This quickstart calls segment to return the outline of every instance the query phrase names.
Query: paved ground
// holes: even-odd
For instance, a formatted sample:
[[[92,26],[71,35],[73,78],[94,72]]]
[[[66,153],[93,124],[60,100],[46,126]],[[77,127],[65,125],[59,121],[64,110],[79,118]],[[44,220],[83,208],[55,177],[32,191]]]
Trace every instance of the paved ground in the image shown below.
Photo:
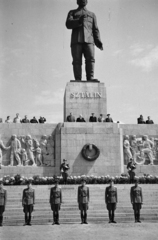
[[[104,239],[111,240],[158,240],[158,223],[143,223],[139,224],[131,223],[121,223],[115,224],[101,223],[93,224],[84,225],[76,224],[63,224],[59,226],[55,225],[54,226],[50,225],[44,225],[24,226],[26,227],[20,226],[3,226],[0,230],[0,240],[53,240],[102,240]]]

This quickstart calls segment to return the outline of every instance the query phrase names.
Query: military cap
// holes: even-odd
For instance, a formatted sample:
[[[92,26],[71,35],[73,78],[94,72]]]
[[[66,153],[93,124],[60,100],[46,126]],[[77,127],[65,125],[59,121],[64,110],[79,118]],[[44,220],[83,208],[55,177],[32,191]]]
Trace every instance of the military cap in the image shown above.
[[[111,177],[110,182],[113,182],[114,184],[114,179],[112,178]]]
[[[59,178],[55,178],[54,181],[55,183],[59,183],[60,179],[59,181]]]
[[[135,178],[135,183],[139,183],[139,179],[137,178]]]
[[[31,184],[32,182],[31,178],[30,180],[29,178],[26,182],[27,184]]]
[[[81,182],[86,182],[86,178],[84,177],[82,177],[81,180]]]

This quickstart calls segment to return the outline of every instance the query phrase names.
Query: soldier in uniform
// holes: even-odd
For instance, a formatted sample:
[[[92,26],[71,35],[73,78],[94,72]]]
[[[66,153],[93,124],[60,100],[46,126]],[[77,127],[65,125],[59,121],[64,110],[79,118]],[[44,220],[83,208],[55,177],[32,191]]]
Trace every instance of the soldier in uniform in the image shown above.
[[[56,178],[55,181],[55,186],[50,189],[50,198],[49,202],[50,202],[51,209],[53,212],[53,222],[52,226],[53,225],[55,224],[60,225],[59,220],[59,212],[62,201],[62,192],[61,187],[60,189],[58,185],[59,183],[59,179]]]
[[[79,209],[81,212],[81,224],[86,223],[84,224],[88,224],[87,219],[87,214],[89,199],[89,189],[86,185],[86,180],[83,178],[81,182],[81,186],[78,187],[78,194],[77,198],[79,207]]]
[[[114,219],[114,212],[115,212],[118,199],[117,198],[117,189],[114,185],[113,186],[114,182],[112,178],[110,181],[110,186],[108,186],[105,190],[105,204],[106,202],[107,209],[109,213],[109,223],[116,223],[116,221]]]
[[[137,222],[141,223],[140,218],[140,210],[143,203],[143,199],[142,188],[138,186],[139,181],[140,180],[136,179],[135,186],[131,187],[130,193],[131,203],[133,206],[134,214],[135,218],[135,222]]]
[[[65,159],[63,159],[63,163],[61,164],[60,169],[63,179],[64,184],[67,184],[67,179],[68,175],[67,171],[70,169],[69,164],[66,163],[67,160]]]
[[[127,165],[128,172],[130,177],[130,183],[134,183],[135,172],[133,171],[136,169],[136,165],[133,160],[132,157]]]
[[[7,200],[7,189],[6,191],[3,187],[3,182],[4,181],[0,180],[0,226],[3,226],[3,213],[4,213]]]
[[[29,180],[27,182],[27,188],[23,190],[22,202],[23,210],[24,214],[25,212],[25,221],[24,226],[27,225],[31,226],[31,215],[33,211],[35,202],[35,191],[32,187],[32,182],[33,181]]]

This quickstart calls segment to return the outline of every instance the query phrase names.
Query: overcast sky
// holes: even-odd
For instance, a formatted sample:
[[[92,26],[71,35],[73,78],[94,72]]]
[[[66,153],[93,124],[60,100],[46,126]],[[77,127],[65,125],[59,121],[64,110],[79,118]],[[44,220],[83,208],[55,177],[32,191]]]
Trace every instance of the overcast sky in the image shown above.
[[[23,119],[26,113],[29,118],[43,116],[47,117],[47,122],[63,122],[63,95],[66,83],[73,79],[72,64],[70,49],[70,44],[71,30],[66,29],[65,24],[66,17],[69,10],[77,8],[76,0],[0,0],[0,116],[5,120],[7,115],[14,117],[17,111]],[[87,9],[95,13],[100,31],[101,37],[104,47],[104,51],[96,50],[95,78],[105,83],[107,90],[107,108],[114,120],[118,120],[125,123],[136,123],[137,117],[142,113],[145,119],[150,115],[154,122],[158,124],[158,0],[88,0]]]

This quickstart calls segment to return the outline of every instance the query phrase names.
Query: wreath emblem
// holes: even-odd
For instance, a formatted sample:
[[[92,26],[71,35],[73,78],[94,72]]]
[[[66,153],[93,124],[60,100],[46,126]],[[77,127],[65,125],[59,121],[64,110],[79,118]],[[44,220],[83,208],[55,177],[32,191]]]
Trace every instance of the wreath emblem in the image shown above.
[[[100,150],[99,149],[96,145],[92,144],[86,144],[82,149],[82,154],[83,158],[89,161],[93,161],[97,159],[98,158],[100,154]]]

